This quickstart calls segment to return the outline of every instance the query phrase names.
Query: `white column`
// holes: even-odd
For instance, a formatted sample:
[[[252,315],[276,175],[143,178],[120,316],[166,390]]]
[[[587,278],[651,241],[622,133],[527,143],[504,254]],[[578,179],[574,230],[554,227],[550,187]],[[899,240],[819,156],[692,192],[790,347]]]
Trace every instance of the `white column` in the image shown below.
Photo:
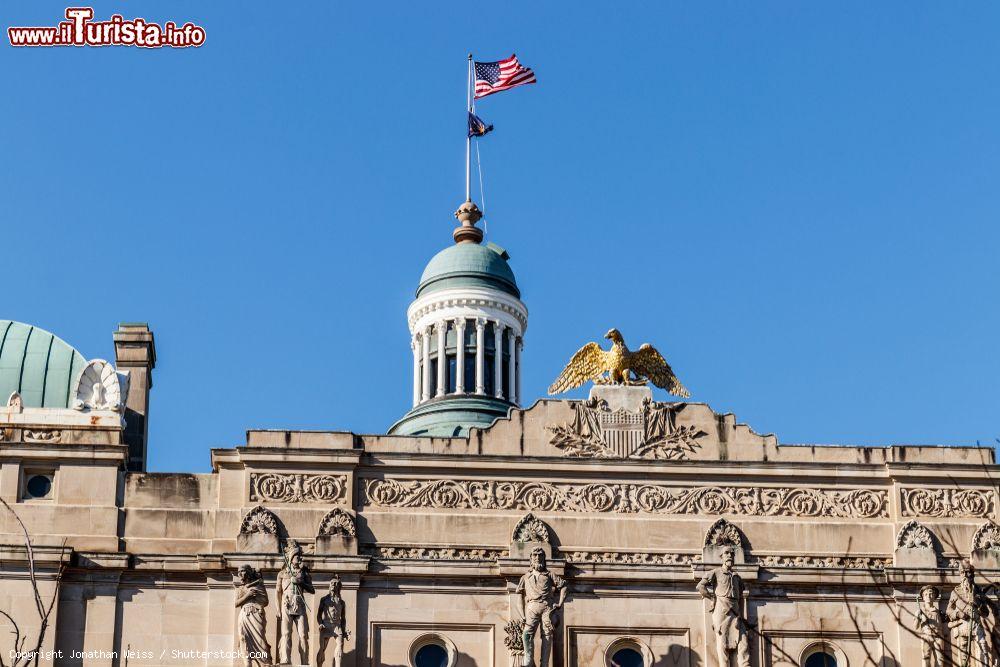
[[[420,339],[419,334],[414,333],[411,339],[411,347],[413,354],[413,406],[415,406],[420,402],[421,396],[420,373]]]
[[[512,403],[517,404],[518,400],[518,395],[516,387],[516,367],[515,360],[516,338],[513,328],[509,332],[508,349],[508,357],[509,361],[508,374],[508,379],[509,393],[508,400]]]
[[[430,398],[430,359],[429,355],[430,349],[430,341],[431,327],[426,327],[421,335],[422,345],[422,400],[425,401]]]
[[[485,394],[484,372],[485,354],[485,328],[486,320],[477,318],[475,323],[476,327],[476,387],[475,392],[478,394]]]
[[[521,386],[521,354],[523,346],[523,342],[521,337],[517,337],[516,346],[516,383],[515,393],[518,401],[523,401]]]
[[[455,320],[456,340],[457,344],[456,351],[456,393],[461,394],[465,393],[465,388],[464,384],[465,380],[464,374],[465,350],[464,340],[466,321],[463,317]]]
[[[437,385],[436,396],[440,397],[445,395],[446,391],[446,375],[447,369],[446,346],[447,321],[442,321],[436,324],[437,340]]]
[[[494,321],[494,348],[495,352],[494,365],[494,371],[495,397],[499,399],[503,398],[502,356],[502,338],[504,327],[499,321]]]

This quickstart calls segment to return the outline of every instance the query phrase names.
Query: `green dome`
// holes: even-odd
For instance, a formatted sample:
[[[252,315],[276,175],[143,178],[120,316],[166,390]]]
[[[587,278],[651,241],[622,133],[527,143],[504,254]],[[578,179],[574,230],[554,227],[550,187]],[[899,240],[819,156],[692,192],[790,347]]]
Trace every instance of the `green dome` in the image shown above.
[[[484,245],[468,242],[453,245],[436,254],[427,265],[424,271],[416,294],[418,298],[426,293],[458,287],[491,287],[520,298],[520,293],[517,286],[513,272],[507,262],[509,256],[504,249],[491,243]]]
[[[71,406],[73,395],[71,384],[86,364],[86,360],[79,352],[51,333],[29,325],[8,320],[0,320],[0,400],[5,404],[9,396],[16,391],[20,394],[24,407],[43,407],[66,408]]]
[[[415,407],[389,429],[388,434],[393,435],[428,436],[433,437],[467,437],[470,428],[487,429],[497,418],[506,417],[512,405],[508,402],[490,397],[469,395],[460,397],[450,396],[429,400]]]

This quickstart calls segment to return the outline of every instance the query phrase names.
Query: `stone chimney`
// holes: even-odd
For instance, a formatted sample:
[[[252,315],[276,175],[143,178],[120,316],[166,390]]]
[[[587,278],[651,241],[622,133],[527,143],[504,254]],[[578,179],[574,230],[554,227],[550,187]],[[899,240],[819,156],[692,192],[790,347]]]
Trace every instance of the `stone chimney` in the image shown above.
[[[127,467],[129,471],[145,471],[147,459],[149,391],[153,387],[152,374],[156,359],[154,336],[146,323],[121,323],[113,335],[115,345],[116,367],[119,372],[129,372],[129,387],[124,418],[126,422],[125,439],[129,449],[129,454]]]

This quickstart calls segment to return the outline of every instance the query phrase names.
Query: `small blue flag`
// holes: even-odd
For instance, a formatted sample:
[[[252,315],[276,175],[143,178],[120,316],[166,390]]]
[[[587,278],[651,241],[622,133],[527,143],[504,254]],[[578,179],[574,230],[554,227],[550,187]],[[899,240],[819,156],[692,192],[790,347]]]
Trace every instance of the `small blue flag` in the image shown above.
[[[478,136],[479,137],[483,136],[494,129],[493,125],[488,125],[480,118],[471,112],[468,112],[468,137]]]

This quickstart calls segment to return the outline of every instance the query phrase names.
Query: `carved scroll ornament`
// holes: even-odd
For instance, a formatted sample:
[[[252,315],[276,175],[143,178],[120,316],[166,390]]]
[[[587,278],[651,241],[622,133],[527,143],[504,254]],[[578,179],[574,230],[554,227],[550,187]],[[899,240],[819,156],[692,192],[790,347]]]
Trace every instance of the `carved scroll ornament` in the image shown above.
[[[700,487],[679,487],[648,484],[556,483],[514,481],[364,479],[364,500],[369,506],[399,508],[487,509],[534,511],[595,512],[669,514],[728,514],[758,516],[873,518],[889,516],[887,491],[880,489],[858,489],[842,490],[809,488],[710,486]]]
[[[339,475],[319,474],[252,473],[250,477],[250,500],[291,503],[305,503],[309,502],[332,503],[342,500],[346,494],[346,476]]]
[[[901,492],[901,505],[903,517],[918,517],[923,516],[943,518],[988,518],[994,514],[995,502],[995,493],[992,489],[926,488],[903,488]]]

